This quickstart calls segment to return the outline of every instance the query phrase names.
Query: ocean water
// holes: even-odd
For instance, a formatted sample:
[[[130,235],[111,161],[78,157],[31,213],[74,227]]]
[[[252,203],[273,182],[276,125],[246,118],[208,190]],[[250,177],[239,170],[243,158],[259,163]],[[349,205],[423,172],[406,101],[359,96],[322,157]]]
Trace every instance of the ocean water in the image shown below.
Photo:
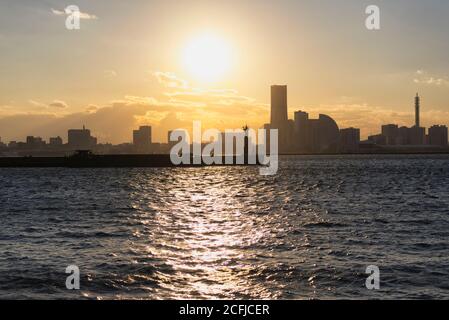
[[[449,156],[300,156],[282,158],[278,175],[268,177],[260,176],[256,167],[96,169],[44,168],[0,169],[0,298],[23,299],[227,299],[402,299],[449,298]],[[77,265],[81,273],[81,290],[66,290],[67,265]],[[380,268],[380,290],[369,290],[365,287],[366,269],[371,264]]]

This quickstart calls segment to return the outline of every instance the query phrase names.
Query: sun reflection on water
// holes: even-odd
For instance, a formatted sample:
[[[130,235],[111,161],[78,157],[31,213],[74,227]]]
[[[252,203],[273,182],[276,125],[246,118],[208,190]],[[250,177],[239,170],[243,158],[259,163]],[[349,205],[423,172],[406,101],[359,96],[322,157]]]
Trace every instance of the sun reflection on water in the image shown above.
[[[252,296],[255,291],[260,298],[273,296],[264,288],[263,283],[251,281],[250,275],[257,267],[247,262],[257,255],[255,248],[259,241],[270,234],[270,230],[255,226],[252,216],[241,212],[247,206],[240,200],[251,196],[253,190],[240,180],[238,175],[231,179],[226,169],[211,168],[201,171],[185,170],[171,181],[173,187],[158,200],[159,205],[148,205],[155,210],[153,219],[143,219],[142,224],[151,229],[148,248],[152,255],[165,262],[169,267],[169,272],[159,275],[161,288],[170,292],[171,297],[175,291],[178,298],[233,298],[238,291],[242,296]]]

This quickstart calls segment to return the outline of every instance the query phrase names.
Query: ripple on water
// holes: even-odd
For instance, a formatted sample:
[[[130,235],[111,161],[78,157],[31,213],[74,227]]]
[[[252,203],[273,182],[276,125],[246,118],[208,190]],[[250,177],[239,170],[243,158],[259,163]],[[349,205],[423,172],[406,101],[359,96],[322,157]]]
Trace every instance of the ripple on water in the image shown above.
[[[281,158],[279,174],[271,178],[260,176],[256,167],[144,169],[0,169],[0,218],[2,225],[0,232],[0,298],[66,298],[95,299],[128,298],[142,299],[187,298],[277,298],[282,299],[327,298],[449,298],[449,225],[447,187],[449,180],[449,156],[305,156]],[[82,290],[76,293],[65,290],[65,267],[71,264],[80,266]],[[381,268],[382,290],[374,292],[365,289],[365,267],[373,263]]]

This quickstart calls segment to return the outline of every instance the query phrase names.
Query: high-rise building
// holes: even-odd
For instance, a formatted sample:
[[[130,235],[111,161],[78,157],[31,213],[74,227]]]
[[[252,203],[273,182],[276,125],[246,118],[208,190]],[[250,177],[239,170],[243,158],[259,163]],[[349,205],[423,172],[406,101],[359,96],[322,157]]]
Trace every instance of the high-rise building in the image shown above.
[[[287,103],[287,85],[272,85],[271,88],[271,124],[272,128],[278,129],[282,128],[288,120]]]
[[[134,130],[133,133],[133,143],[135,147],[137,152],[141,152],[146,153],[150,151],[152,142],[152,130],[151,126],[141,126],[138,130]]]
[[[352,152],[357,150],[359,146],[360,142],[360,129],[350,127],[352,128],[341,129],[340,132],[340,150],[344,152]]]
[[[413,145],[417,146],[420,145],[424,145],[426,142],[425,128],[413,126],[411,128],[403,126],[397,129],[397,133],[396,144],[399,145]],[[385,138],[385,143],[390,144],[388,140],[388,136],[382,134]]]
[[[306,151],[307,147],[307,142],[309,139],[309,117],[308,113],[300,110],[294,113],[294,120],[295,128],[294,133],[295,149],[300,152]]]
[[[386,138],[386,144],[389,145],[394,145],[398,144],[399,129],[398,125],[394,124],[390,124],[386,125],[382,125],[381,129],[382,133]]]
[[[68,144],[71,149],[90,149],[96,146],[97,142],[96,138],[91,136],[91,134],[90,130],[85,128],[83,125],[83,129],[72,129],[68,130]]]
[[[443,146],[447,147],[448,145],[448,130],[447,126],[441,125],[435,125],[431,127],[430,126],[428,136],[429,140],[428,140],[430,145],[437,146]]]
[[[376,134],[378,135],[372,135],[368,136],[368,141],[377,145],[386,145],[387,141],[386,137],[385,136],[381,134]]]
[[[283,153],[288,152],[290,148],[292,143],[291,138],[292,134],[291,130],[293,126],[289,123],[288,119],[287,102],[287,85],[272,85],[271,88],[271,116],[270,129],[278,129],[278,138],[279,152]]]
[[[301,111],[297,111],[295,114],[294,128],[292,138],[295,142],[294,146],[294,150],[301,153],[305,152],[308,153],[333,152],[337,151],[339,142],[339,129],[335,121],[330,117],[321,113],[318,119],[309,119],[308,113]]]
[[[63,142],[62,138],[58,136],[59,137],[51,137],[49,140],[49,144],[52,146],[62,146]]]
[[[409,140],[409,144],[412,145],[424,145],[426,141],[426,139],[425,128],[417,126],[415,126],[413,127],[408,129]]]
[[[415,127],[419,128],[420,126],[420,98],[417,92],[415,99]]]
[[[45,141],[43,141],[41,137],[27,136],[26,140],[26,144],[27,148],[35,149],[43,147],[46,144]]]

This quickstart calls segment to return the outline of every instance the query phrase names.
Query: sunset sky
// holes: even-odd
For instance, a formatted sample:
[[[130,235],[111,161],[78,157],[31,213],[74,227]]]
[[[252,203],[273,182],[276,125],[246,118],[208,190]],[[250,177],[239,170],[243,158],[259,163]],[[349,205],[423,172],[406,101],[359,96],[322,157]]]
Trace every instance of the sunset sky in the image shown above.
[[[413,98],[417,91],[422,97],[422,121],[424,126],[435,124],[449,124],[449,1],[445,0],[366,0],[290,0],[213,0],[166,0],[162,1],[74,0],[66,1],[0,0],[0,135],[2,141],[23,140],[28,135],[47,137],[59,135],[66,141],[67,129],[87,126],[103,142],[121,143],[131,141],[132,129],[141,124],[152,124],[155,141],[166,142],[167,130],[192,126],[192,120],[202,120],[206,127],[237,128],[245,124],[258,127],[269,121],[269,86],[273,84],[288,84],[290,118],[299,109],[307,111],[313,116],[324,113],[334,117],[341,128],[352,126],[361,128],[362,137],[379,132],[381,124],[392,123],[411,126],[413,122]],[[83,13],[80,30],[70,31],[65,28],[64,7],[77,4]],[[370,31],[365,28],[365,8],[371,4],[379,5],[381,10],[381,31]]]

